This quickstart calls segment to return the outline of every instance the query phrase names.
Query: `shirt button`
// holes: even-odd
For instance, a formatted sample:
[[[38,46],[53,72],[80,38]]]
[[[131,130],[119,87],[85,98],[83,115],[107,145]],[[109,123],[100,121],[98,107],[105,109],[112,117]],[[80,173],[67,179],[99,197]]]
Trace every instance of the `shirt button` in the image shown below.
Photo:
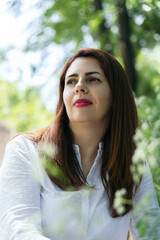
[[[88,181],[91,181],[91,176],[89,176],[88,179]]]

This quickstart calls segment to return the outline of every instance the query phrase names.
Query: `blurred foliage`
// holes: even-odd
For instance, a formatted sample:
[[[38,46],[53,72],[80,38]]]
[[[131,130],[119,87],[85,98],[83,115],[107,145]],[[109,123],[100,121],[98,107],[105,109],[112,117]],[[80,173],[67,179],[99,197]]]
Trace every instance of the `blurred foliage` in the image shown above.
[[[156,44],[160,42],[160,25],[156,24],[160,16],[160,4],[159,0],[134,0],[129,0],[125,2],[127,2],[127,6],[131,21],[132,34],[131,35],[132,42],[134,45],[135,51],[137,52],[142,48],[146,47],[147,48],[151,48],[155,46]]]
[[[159,104],[160,100],[160,85],[155,88],[155,94],[154,98],[142,96],[136,99],[140,124],[139,128],[136,131],[134,138],[136,145],[136,149],[133,158],[133,163],[131,168],[133,175],[134,181],[137,182],[139,181],[141,176],[145,173],[144,158],[148,161],[152,174],[155,189],[158,201],[160,206],[160,118],[159,120],[160,112]],[[137,205],[133,212],[133,216],[137,218],[137,222],[136,226],[138,230],[138,239],[141,239],[142,237],[150,239],[159,240],[159,233],[160,217],[159,213],[156,209],[152,209],[152,213],[146,206],[150,206],[153,197],[149,191]],[[121,189],[116,192],[114,202],[114,207],[119,214],[124,213],[124,205],[126,202],[129,203],[129,200],[125,199],[125,189]]]
[[[155,88],[160,85],[160,67],[159,69],[160,64],[160,60],[159,56],[160,52],[160,45],[156,45],[152,50],[149,50],[145,49],[145,50],[138,53],[137,56],[137,60],[136,67],[138,75],[138,83],[136,95],[139,96],[145,95],[148,97],[155,99],[156,95],[155,94]]]
[[[43,1],[41,0],[37,0],[35,6],[36,8],[40,9],[42,13],[39,17],[34,19],[29,26],[31,33],[25,48],[26,51],[32,51],[41,50],[45,55],[51,51],[46,50],[54,43],[65,46],[65,50],[66,58],[71,55],[71,48],[73,50],[83,47],[97,47],[108,51],[122,62],[122,57],[120,51],[120,36],[118,20],[118,14],[122,9],[117,8],[117,4],[123,2],[126,6],[129,18],[131,47],[133,48],[134,55],[138,77],[137,95],[153,95],[154,93],[151,78],[157,78],[157,72],[150,60],[146,62],[144,57],[141,54],[141,50],[148,48],[152,50],[156,45],[160,44],[160,24],[158,24],[160,15],[160,4],[159,0],[97,0],[50,0]],[[22,4],[22,0],[12,0],[14,1],[9,1],[11,9],[15,12],[21,12]],[[99,10],[97,10],[96,4],[99,3]]]
[[[148,98],[144,96],[141,97],[137,99],[137,104],[140,122],[140,126],[136,133],[135,138],[137,149],[138,150],[140,149],[141,154],[141,158],[143,155],[148,161],[151,168],[156,191],[159,203],[160,203],[160,118],[159,120],[160,112],[159,104],[160,100],[160,86],[155,87],[155,98]]]
[[[107,50],[113,49],[115,56],[118,52],[118,38],[119,30],[118,32],[117,14],[118,14],[115,3],[121,1],[126,2],[129,18],[130,16],[131,32],[131,38],[136,54],[141,48],[148,47],[152,47],[159,43],[160,43],[160,25],[156,23],[159,21],[160,13],[160,5],[159,0],[133,0],[119,0],[109,1],[103,0],[98,2],[102,2],[102,9],[98,11],[95,10],[95,1],[91,0],[83,0],[79,1],[71,0],[66,1],[64,0],[46,0],[48,3],[48,7],[46,7],[38,22],[39,26],[29,40],[29,48],[36,49],[41,47],[43,48],[53,42],[60,44],[64,44],[73,41],[76,43],[75,48],[79,47],[85,43],[88,44],[85,40],[87,34],[92,36],[93,40],[97,42],[100,48]],[[101,37],[105,37],[98,34],[100,23],[105,20],[106,31],[105,38],[106,45],[101,46]],[[39,7],[43,8],[43,4],[41,0],[39,0]]]
[[[144,171],[144,167],[143,163],[144,159],[147,159],[151,169],[154,185],[158,201],[160,206],[160,117],[159,119],[160,113],[159,103],[160,101],[160,85],[157,85],[154,92],[155,96],[151,98],[143,96],[136,99],[140,124],[139,128],[138,128],[134,137],[135,142],[137,147],[135,153],[133,157],[133,163],[132,168],[133,176],[136,181],[140,179],[138,178],[143,175]],[[152,213],[149,212],[149,209],[146,209],[139,220],[138,218],[137,226],[140,238],[148,236],[151,239],[159,240],[159,237],[153,237],[153,235],[158,236],[159,232],[160,218],[159,212],[153,210]],[[148,196],[145,197],[139,205],[136,211],[141,211],[144,207],[148,205],[148,200],[150,203],[152,196],[149,196],[150,193],[148,191]],[[150,221],[151,213],[153,221],[151,223]],[[138,176],[137,171],[133,171],[138,169]]]
[[[41,99],[37,88],[28,88],[24,90],[20,90],[17,83],[11,83],[1,80],[0,81],[0,94],[1,98],[0,105],[0,121],[3,121],[8,128],[11,129],[16,132],[32,131],[44,126],[50,124],[51,121],[53,117],[46,109]]]

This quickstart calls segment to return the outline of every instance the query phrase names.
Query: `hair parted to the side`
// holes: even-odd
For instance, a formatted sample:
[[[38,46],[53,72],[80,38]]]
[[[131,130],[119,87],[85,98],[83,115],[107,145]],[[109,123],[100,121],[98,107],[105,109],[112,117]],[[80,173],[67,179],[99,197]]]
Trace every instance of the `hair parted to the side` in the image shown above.
[[[95,57],[99,62],[109,83],[113,99],[111,109],[111,117],[109,126],[103,140],[104,144],[101,171],[101,178],[109,200],[109,212],[112,217],[117,217],[119,216],[113,207],[113,203],[116,190],[123,188],[127,190],[126,198],[132,201],[134,185],[132,174],[130,168],[132,161],[132,157],[135,149],[135,145],[133,140],[133,136],[138,125],[138,119],[136,107],[131,87],[124,70],[118,61],[112,56],[106,52],[101,50],[88,48],[84,48],[79,50],[72,56],[66,62],[60,76],[59,89],[59,98],[56,110],[55,119],[51,125],[41,130],[36,131],[32,136],[32,140],[36,142],[40,142],[42,141],[55,144],[58,148],[58,153],[53,159],[53,163],[56,163],[64,172],[72,186],[79,187],[85,184],[86,182],[85,178],[79,166],[72,144],[72,134],[69,128],[68,119],[63,100],[63,92],[66,72],[75,59],[81,57]],[[132,209],[132,205],[126,203],[124,215],[128,213]],[[65,190],[63,184],[58,183],[56,179],[52,176],[50,176],[51,180]]]

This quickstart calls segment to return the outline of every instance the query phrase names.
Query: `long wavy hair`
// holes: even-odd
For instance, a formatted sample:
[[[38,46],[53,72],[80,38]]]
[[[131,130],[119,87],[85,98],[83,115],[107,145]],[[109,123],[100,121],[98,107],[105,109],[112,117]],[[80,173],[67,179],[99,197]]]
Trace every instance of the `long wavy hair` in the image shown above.
[[[36,142],[43,142],[56,145],[58,149],[57,154],[53,156],[51,164],[58,166],[65,174],[67,181],[60,181],[48,172],[48,174],[53,183],[57,184],[60,188],[65,189],[70,185],[78,188],[86,184],[86,180],[78,163],[75,152],[73,148],[73,140],[71,131],[69,127],[69,120],[66,111],[63,99],[65,76],[68,69],[74,60],[81,57],[92,57],[98,60],[109,84],[111,90],[112,96],[111,116],[109,126],[103,140],[104,144],[102,157],[101,174],[101,179],[108,198],[108,207],[111,217],[119,217],[113,206],[114,199],[116,191],[125,188],[127,191],[125,198],[132,200],[134,192],[134,186],[135,186],[130,168],[132,161],[132,157],[135,149],[135,145],[133,140],[133,136],[138,125],[138,120],[137,111],[132,90],[125,72],[119,62],[112,56],[106,52],[101,50],[88,48],[84,48],[79,50],[67,60],[60,75],[59,90],[59,98],[53,123],[46,128],[38,130],[32,134],[31,139]],[[127,214],[133,207],[132,205],[125,203],[125,211],[122,215]]]

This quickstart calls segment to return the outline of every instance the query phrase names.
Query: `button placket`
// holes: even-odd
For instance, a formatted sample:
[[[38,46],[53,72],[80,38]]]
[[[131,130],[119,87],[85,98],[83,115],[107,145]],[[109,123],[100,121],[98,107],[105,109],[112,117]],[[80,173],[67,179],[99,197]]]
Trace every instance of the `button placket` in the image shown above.
[[[82,198],[81,213],[81,224],[82,230],[84,234],[85,237],[87,235],[88,227],[89,211],[89,192],[91,191],[84,189],[86,190],[82,190]]]

